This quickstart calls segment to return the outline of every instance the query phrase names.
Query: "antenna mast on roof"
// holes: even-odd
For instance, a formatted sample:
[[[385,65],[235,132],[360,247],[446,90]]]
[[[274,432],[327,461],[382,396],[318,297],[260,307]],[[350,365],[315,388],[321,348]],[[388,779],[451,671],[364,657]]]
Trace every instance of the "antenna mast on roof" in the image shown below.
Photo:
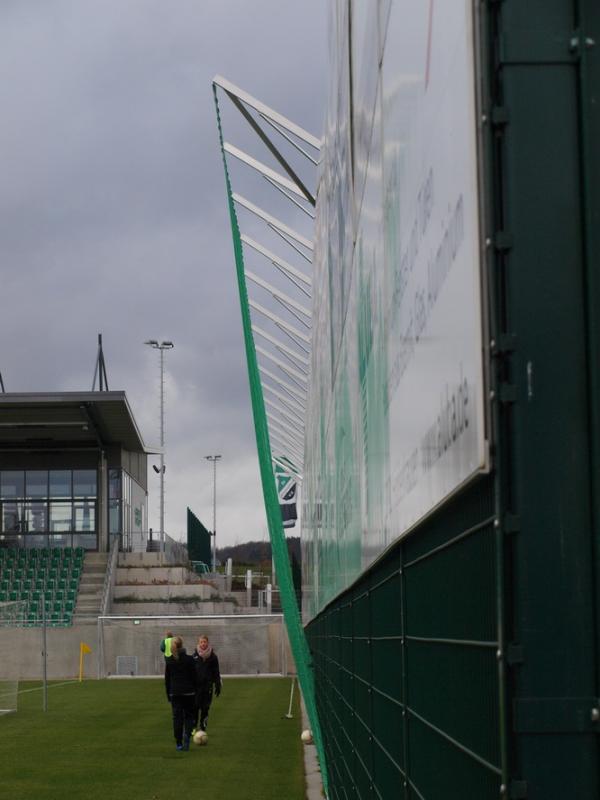
[[[92,391],[96,391],[96,379],[99,378],[99,391],[108,391],[108,385],[105,362],[103,353],[102,342],[102,334],[98,333],[98,351],[92,387]]]

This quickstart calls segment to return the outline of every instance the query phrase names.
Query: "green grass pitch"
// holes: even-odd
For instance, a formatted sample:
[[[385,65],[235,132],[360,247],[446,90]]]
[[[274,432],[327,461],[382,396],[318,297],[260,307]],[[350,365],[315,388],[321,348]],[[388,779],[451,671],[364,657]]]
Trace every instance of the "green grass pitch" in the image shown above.
[[[48,712],[42,712],[42,691],[21,691],[39,687],[39,683],[21,683],[18,713],[0,717],[0,798],[15,800],[114,800],[180,800],[184,796],[206,797],[215,800],[303,800],[305,795],[299,710],[296,702],[293,720],[286,719],[291,681],[283,678],[225,678],[221,697],[213,700],[209,721],[209,743],[205,748],[192,745],[189,752],[176,752],[170,713],[162,680],[111,680],[52,685],[48,689]]]

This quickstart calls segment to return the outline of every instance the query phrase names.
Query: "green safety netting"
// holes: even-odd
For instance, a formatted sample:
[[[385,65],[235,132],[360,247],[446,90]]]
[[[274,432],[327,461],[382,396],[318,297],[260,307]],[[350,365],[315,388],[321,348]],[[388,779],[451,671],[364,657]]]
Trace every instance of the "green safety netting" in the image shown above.
[[[327,794],[327,775],[323,744],[316,705],[311,655],[302,624],[297,602],[272,465],[272,456],[264,401],[251,325],[250,311],[244,269],[243,248],[232,191],[225,151],[217,91],[214,83],[213,88],[220,144],[223,161],[237,277],[255,431],[266,514],[274,561],[279,583],[282,609],[292,652],[296,665],[298,678],[319,758],[324,789]]]

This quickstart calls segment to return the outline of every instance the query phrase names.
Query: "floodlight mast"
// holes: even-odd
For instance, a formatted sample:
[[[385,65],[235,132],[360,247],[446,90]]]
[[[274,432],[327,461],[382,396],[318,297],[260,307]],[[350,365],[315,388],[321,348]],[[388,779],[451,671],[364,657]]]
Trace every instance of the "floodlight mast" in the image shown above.
[[[159,470],[160,476],[160,562],[164,563],[165,543],[165,506],[164,502],[165,488],[165,484],[164,477],[165,473],[164,454],[164,432],[165,428],[164,421],[164,351],[175,348],[173,342],[168,340],[159,343],[158,340],[152,339],[144,342],[144,344],[160,351],[160,461],[160,466]]]
[[[213,537],[212,560],[213,558],[212,570],[216,575],[216,471],[217,461],[223,457],[219,454],[214,455],[208,455],[204,458],[213,464]]]

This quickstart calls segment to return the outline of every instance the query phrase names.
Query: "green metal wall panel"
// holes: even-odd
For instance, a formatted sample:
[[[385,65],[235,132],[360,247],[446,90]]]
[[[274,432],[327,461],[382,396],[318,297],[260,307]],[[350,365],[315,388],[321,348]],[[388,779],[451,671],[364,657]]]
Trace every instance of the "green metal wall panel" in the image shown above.
[[[498,797],[501,783],[501,723],[499,709],[496,560],[493,478],[487,477],[449,504],[411,536],[403,540],[306,628],[313,656],[319,711],[329,758],[330,790],[332,798],[493,798]]]
[[[500,136],[501,206],[504,233],[510,236],[511,247],[502,261],[506,309],[505,330],[517,343],[506,364],[506,378],[515,389],[515,401],[504,414],[509,436],[508,504],[520,523],[511,543],[512,640],[522,649],[522,662],[510,670],[512,689],[512,773],[526,785],[528,798],[596,798],[600,791],[598,780],[598,732],[590,722],[598,691],[594,594],[592,473],[594,466],[590,425],[591,407],[599,398],[591,394],[590,376],[597,372],[598,364],[591,364],[586,316],[586,241],[584,177],[588,168],[582,143],[584,128],[581,83],[586,35],[584,3],[562,0],[527,3],[506,0],[498,9],[497,103],[505,109],[508,121]]]
[[[600,279],[600,4],[591,0],[491,0],[480,5],[484,111],[484,234],[488,242],[487,269],[493,469],[448,501],[389,550],[306,626],[314,663],[316,694],[328,761],[331,798],[418,798],[424,800],[523,798],[530,800],[596,800],[600,795],[599,723],[594,714],[600,707]],[[336,475],[336,451],[322,447],[324,474]],[[335,540],[335,518],[327,534]]]
[[[212,564],[211,545],[211,534],[193,512],[188,507],[187,512],[187,546],[190,559],[196,561],[201,561],[208,565]]]

